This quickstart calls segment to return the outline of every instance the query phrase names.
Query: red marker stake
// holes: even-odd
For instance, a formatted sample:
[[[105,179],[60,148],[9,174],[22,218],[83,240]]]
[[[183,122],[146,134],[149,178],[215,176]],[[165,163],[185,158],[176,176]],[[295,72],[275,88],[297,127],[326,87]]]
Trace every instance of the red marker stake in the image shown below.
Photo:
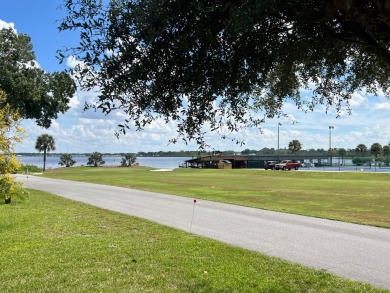
[[[194,214],[195,207],[196,201],[196,199],[194,199],[193,202],[194,203],[193,208],[192,216],[191,220],[190,233],[192,233],[192,226]]]

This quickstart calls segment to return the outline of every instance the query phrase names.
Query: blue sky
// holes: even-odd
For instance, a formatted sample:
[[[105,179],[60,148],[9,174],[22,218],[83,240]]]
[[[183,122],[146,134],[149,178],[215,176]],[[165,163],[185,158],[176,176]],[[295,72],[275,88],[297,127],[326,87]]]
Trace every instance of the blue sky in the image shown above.
[[[278,122],[282,124],[279,130],[279,141],[280,148],[286,148],[291,140],[296,139],[300,141],[304,149],[315,148],[329,149],[329,125],[335,126],[331,134],[332,147],[355,148],[358,144],[362,143],[369,147],[376,142],[385,145],[390,143],[390,131],[388,114],[390,109],[390,103],[381,93],[377,96],[367,96],[361,93],[356,93],[351,101],[352,115],[342,111],[340,118],[336,118],[335,110],[331,108],[326,115],[324,108],[320,106],[310,113],[304,113],[291,104],[286,104],[284,110],[296,123],[286,119],[275,119],[267,121],[263,126],[261,132],[257,129],[249,129],[243,130],[236,134],[229,134],[229,137],[245,141],[246,145],[240,146],[229,140],[223,140],[216,134],[210,132],[206,136],[208,141],[212,146],[211,150],[231,150],[240,151],[247,148],[252,149],[277,148],[278,132]],[[116,113],[106,116],[90,111],[82,112],[84,102],[92,100],[97,94],[78,91],[70,102],[71,108],[66,114],[60,116],[49,129],[43,129],[35,125],[34,121],[27,120],[22,123],[28,135],[23,144],[17,145],[16,152],[34,152],[35,139],[41,134],[46,133],[53,135],[56,141],[57,152],[123,152],[193,150],[197,148],[194,144],[185,145],[184,143],[168,144],[168,140],[175,137],[176,129],[173,123],[166,124],[162,121],[158,121],[141,132],[132,131],[117,139],[114,134],[123,118],[122,114]],[[51,72],[65,69],[72,64],[71,60],[61,65],[55,57],[57,49],[78,43],[77,34],[58,32],[56,21],[64,14],[58,7],[62,3],[58,0],[38,0],[32,1],[18,0],[2,1],[0,13],[0,27],[11,26],[19,33],[25,33],[31,37],[37,61],[44,70]],[[302,91],[303,95],[309,94]]]

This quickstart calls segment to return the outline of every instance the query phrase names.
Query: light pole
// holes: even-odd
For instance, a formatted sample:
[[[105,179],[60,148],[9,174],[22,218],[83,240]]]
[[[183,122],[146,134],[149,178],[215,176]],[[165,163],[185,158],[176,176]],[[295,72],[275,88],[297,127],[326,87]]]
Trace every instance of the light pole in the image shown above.
[[[335,128],[333,126],[329,126],[329,144],[330,160],[330,164],[332,167],[332,156],[331,141],[331,130]]]
[[[279,127],[283,125],[280,123],[278,123],[278,135],[277,148],[277,152],[279,156]]]

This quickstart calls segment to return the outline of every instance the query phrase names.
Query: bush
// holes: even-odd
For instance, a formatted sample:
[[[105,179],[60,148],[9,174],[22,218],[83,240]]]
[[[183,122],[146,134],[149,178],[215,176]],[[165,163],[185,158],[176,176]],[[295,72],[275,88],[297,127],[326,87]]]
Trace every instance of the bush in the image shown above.
[[[360,166],[370,164],[368,163],[372,162],[372,157],[357,157],[352,160],[353,165],[354,164]]]
[[[21,166],[18,171],[18,173],[27,173],[42,172],[43,170],[43,169],[35,165],[25,164],[21,164]]]
[[[73,160],[73,156],[70,154],[62,154],[60,157],[59,165],[66,166],[64,167],[69,167],[73,166],[76,162],[77,161]]]
[[[105,162],[101,153],[97,152],[94,152],[89,156],[88,160],[87,165],[91,165],[95,167],[101,166],[101,165],[105,164]]]
[[[13,177],[9,174],[2,174],[0,177],[0,198],[4,199],[5,204],[10,204],[12,199],[13,201],[16,197],[22,200],[29,196],[27,190],[22,188],[22,183],[18,182],[15,181],[14,177]]]
[[[121,162],[121,166],[124,167],[128,167],[134,165],[136,162],[136,154],[132,153],[127,153],[129,154],[124,154],[126,155],[122,158]]]

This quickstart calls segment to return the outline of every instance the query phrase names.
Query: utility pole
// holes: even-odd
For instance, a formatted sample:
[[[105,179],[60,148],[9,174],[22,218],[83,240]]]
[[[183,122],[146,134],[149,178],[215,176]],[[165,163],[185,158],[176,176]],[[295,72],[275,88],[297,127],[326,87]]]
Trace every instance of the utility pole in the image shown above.
[[[283,125],[280,123],[278,123],[278,133],[277,148],[279,154],[279,140],[280,142],[279,138],[279,134],[280,132],[279,127]]]
[[[282,125],[279,121],[278,124],[278,133],[277,148],[277,155],[279,160],[279,140],[280,142],[279,137],[280,129],[279,129]]]
[[[332,167],[332,154],[331,139],[331,130],[335,128],[333,126],[329,126],[329,144],[330,160],[330,164]]]

